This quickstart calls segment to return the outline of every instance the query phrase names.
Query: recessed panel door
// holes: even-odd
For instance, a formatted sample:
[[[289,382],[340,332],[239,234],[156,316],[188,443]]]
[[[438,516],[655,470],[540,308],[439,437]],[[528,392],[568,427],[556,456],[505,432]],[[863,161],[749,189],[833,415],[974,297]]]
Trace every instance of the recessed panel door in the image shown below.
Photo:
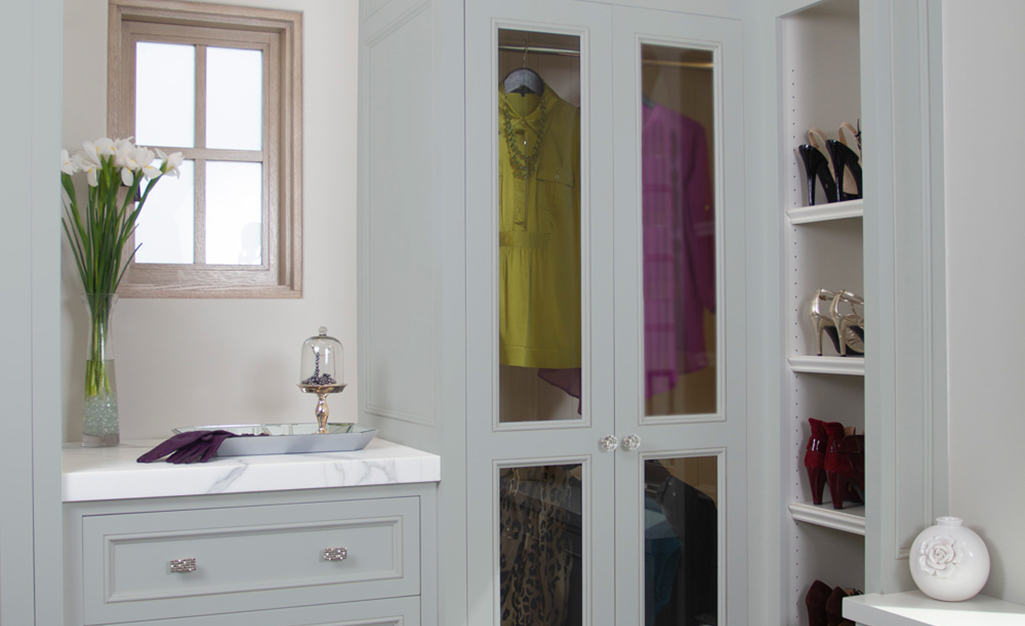
[[[736,21],[617,7],[614,11],[615,145],[616,432],[621,442],[616,462],[616,623],[670,626],[717,626],[745,623],[746,419],[744,372],[744,229],[740,23]]]
[[[612,153],[611,8],[604,4],[545,0],[466,2],[467,272],[467,406],[468,622],[475,625],[554,624],[576,626],[604,623],[614,612],[614,473],[616,448],[613,430]]]

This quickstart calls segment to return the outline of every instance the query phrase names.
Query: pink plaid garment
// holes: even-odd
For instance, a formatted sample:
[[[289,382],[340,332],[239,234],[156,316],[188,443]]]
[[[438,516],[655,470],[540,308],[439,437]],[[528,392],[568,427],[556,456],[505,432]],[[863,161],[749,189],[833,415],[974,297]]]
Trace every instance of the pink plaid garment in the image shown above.
[[[643,218],[643,259],[646,398],[674,389],[679,374],[692,372],[709,366],[704,337],[704,309],[715,313],[715,234],[713,198],[705,130],[697,121],[657,104],[643,107],[644,117],[642,136]]]

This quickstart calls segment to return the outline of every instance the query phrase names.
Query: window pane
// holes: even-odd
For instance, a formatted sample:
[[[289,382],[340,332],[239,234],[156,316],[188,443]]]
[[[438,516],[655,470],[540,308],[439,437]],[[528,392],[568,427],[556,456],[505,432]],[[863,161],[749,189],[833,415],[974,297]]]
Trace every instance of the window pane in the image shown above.
[[[195,47],[191,45],[137,42],[136,49],[136,119],[135,140],[138,145],[178,147],[194,147],[195,131]]]
[[[716,228],[713,190],[714,138],[713,59],[711,51],[664,46],[642,45],[642,86],[638,95],[643,113],[642,139],[643,221],[644,387],[647,416],[714,414],[717,404],[717,287],[715,239]]]
[[[690,626],[719,623],[718,608],[718,561],[719,545],[717,528],[718,460],[715,456],[649,459],[644,462],[645,498],[645,624],[660,626]]]
[[[136,243],[141,245],[135,257],[135,263],[159,263],[190,264],[194,262],[194,193],[195,175],[194,161],[186,160],[180,166],[180,177],[165,176],[160,179],[149,195],[139,217],[135,237]]]
[[[206,264],[257,265],[262,263],[262,163],[209,161],[206,167]]]
[[[207,148],[228,149],[260,150],[262,145],[263,77],[263,64],[262,51],[257,50],[209,47],[207,51],[207,74],[206,83],[207,111],[206,144]]]
[[[525,624],[575,626],[582,624],[582,584],[584,567],[582,544],[582,508],[581,465],[565,465],[505,468],[500,471],[500,509],[499,513],[500,553],[500,594],[502,624],[514,625]]]
[[[499,255],[499,418],[501,422],[580,420],[587,400],[583,397],[581,289],[581,197],[579,132],[581,83],[580,36],[499,29],[498,101],[497,120],[500,133],[496,157],[499,173],[499,192],[497,212]]]

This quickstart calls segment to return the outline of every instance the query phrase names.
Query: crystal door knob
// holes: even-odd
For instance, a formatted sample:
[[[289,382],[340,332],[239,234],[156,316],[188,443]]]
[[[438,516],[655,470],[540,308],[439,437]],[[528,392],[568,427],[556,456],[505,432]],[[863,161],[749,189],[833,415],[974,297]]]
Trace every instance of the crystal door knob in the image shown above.
[[[614,451],[618,447],[619,443],[617,438],[612,435],[608,435],[599,440],[599,447],[602,451],[607,452]]]
[[[623,448],[628,451],[636,450],[640,445],[641,441],[639,436],[635,434],[630,434],[623,438],[622,444]]]

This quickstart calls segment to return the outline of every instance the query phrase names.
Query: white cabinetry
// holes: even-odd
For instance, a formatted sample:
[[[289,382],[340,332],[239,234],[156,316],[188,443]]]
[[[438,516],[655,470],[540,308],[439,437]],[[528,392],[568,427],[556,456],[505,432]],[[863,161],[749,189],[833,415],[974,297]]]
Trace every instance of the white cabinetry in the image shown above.
[[[664,2],[364,0],[361,11],[360,230],[360,411],[389,438],[443,454],[447,468],[440,495],[444,623],[500,624],[509,559],[536,557],[506,554],[506,537],[518,537],[505,508],[541,468],[571,484],[571,503],[555,517],[567,524],[565,550],[572,556],[544,562],[565,577],[569,624],[641,624],[654,617],[646,592],[646,550],[661,541],[678,556],[680,547],[656,489],[675,471],[690,472],[689,493],[712,511],[705,532],[705,570],[688,579],[709,583],[701,594],[703,623],[744,623],[747,618],[747,435],[749,394],[745,345],[747,309],[742,25],[736,7],[723,6],[719,15],[700,15]],[[509,235],[498,206],[512,176],[501,168],[501,154],[521,148],[510,142],[505,98],[498,88],[507,72],[523,64],[537,71],[579,115],[579,138],[562,163],[541,163],[522,186],[545,185],[556,196],[575,186],[579,193],[578,272],[580,413],[576,401],[548,402],[532,370],[510,382],[507,367],[535,368],[503,362],[500,329],[508,300],[502,257],[512,241],[543,250],[551,232]],[[673,408],[647,389],[645,259],[648,252],[642,136],[648,100],[672,109],[669,94],[698,95],[670,75],[683,71],[701,76],[705,101],[702,148],[708,147],[709,199],[691,206],[705,214],[703,231],[712,244],[704,268],[714,277],[704,317],[694,327],[711,348],[698,366],[705,378],[693,386],[706,394],[701,407]],[[673,368],[672,389],[687,387]],[[665,69],[663,80],[643,68]],[[529,137],[522,158],[533,159]],[[540,118],[530,132],[548,128]],[[536,368],[570,370],[572,366],[540,366]]]
[[[865,357],[839,355],[827,336],[823,337],[822,356],[818,356],[815,328],[810,317],[811,304],[819,289],[845,290],[864,296],[863,213],[873,210],[872,199],[827,202],[823,188],[816,181],[815,206],[808,206],[805,168],[797,147],[809,143],[808,130],[820,128],[828,139],[837,139],[841,123],[859,124],[861,117],[859,16],[857,0],[832,0],[783,17],[780,26],[782,129],[784,240],[784,334],[788,370],[785,374],[783,463],[785,475],[783,493],[791,518],[785,533],[788,579],[786,615],[788,625],[808,623],[804,599],[811,583],[818,578],[831,587],[865,587],[865,506],[847,502],[842,509],[834,509],[827,486],[821,505],[813,505],[810,482],[803,463],[810,433],[809,418],[844,424],[865,433]],[[866,302],[865,315],[869,319],[866,350],[875,348],[872,323],[876,302]],[[828,302],[822,302],[821,311],[828,315]]]
[[[396,481],[404,462],[414,458],[431,466],[430,456],[392,445],[400,456],[394,458],[365,452],[271,457],[216,458],[203,466],[131,466],[135,455],[148,448],[119,448],[111,454],[88,454],[97,450],[67,450],[65,479],[66,623],[75,626],[102,624],[245,624],[302,626],[315,624],[421,626],[436,625],[435,485],[431,482],[419,484],[376,484]],[[164,484],[169,473],[181,496],[118,498],[117,491],[130,492],[132,485]],[[248,469],[277,476],[273,491],[233,486]],[[362,486],[321,488],[325,481],[344,480],[344,465],[363,464]],[[433,471],[405,479],[412,482],[437,480],[437,457],[433,457]],[[107,491],[106,499],[84,500],[98,489]],[[216,493],[235,488],[245,493]]]

